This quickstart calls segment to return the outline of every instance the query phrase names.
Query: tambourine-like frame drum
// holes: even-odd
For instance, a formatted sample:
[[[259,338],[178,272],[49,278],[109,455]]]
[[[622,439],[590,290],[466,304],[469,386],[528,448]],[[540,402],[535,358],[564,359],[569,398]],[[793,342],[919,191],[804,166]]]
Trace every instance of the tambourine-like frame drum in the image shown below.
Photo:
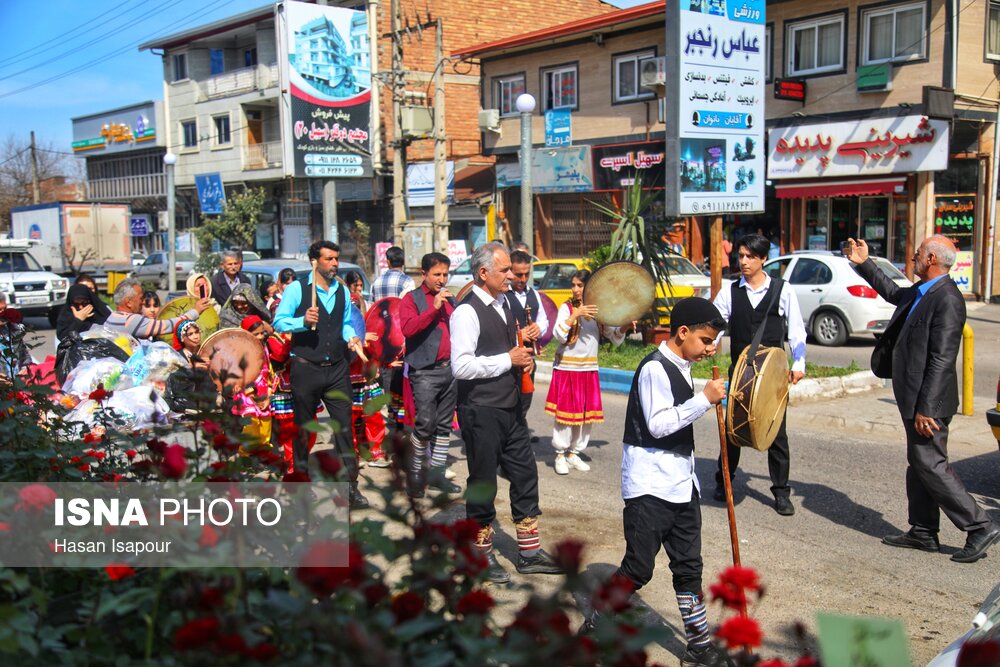
[[[726,426],[730,444],[743,447],[751,447],[759,451],[765,451],[770,447],[779,431],[788,400],[789,386],[789,371],[788,360],[784,349],[762,346],[757,348],[754,364],[747,364],[748,346],[740,355],[734,368],[729,390]]]
[[[194,308],[197,299],[190,296],[186,296],[169,300],[162,308],[156,319],[167,320],[177,317]],[[220,323],[219,315],[214,308],[207,308],[198,317],[196,321],[200,330],[204,341],[219,329]],[[173,343],[173,331],[158,337],[162,342]]]
[[[210,374],[220,392],[225,387],[231,387],[234,392],[238,392],[250,385],[257,379],[265,362],[265,358],[262,343],[250,333],[242,329],[229,328],[218,331],[207,338],[198,350],[198,356],[208,364]]]
[[[654,279],[644,267],[633,262],[623,261],[616,261],[604,265],[592,274],[585,287],[583,297],[583,305],[595,305],[599,308],[595,319],[602,325],[615,326],[623,326],[640,319],[652,308],[656,297],[656,285]]]
[[[365,317],[366,331],[378,334],[378,339],[368,343],[373,359],[378,361],[380,365],[385,366],[400,358],[405,346],[405,339],[402,334],[399,313],[401,299],[396,297],[386,297],[375,302],[368,311]]]

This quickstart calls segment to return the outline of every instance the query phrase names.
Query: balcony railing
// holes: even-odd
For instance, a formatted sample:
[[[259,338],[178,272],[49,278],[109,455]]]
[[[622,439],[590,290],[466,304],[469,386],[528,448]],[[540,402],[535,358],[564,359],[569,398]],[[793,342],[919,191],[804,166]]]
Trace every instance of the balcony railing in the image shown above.
[[[282,164],[282,149],[280,141],[252,144],[246,145],[244,149],[244,162],[243,166],[245,170],[256,170],[280,167]]]
[[[260,65],[234,70],[213,76],[204,81],[204,90],[206,98],[213,99],[258,90],[264,90],[278,85],[278,65],[274,63],[269,65]]]
[[[165,174],[150,174],[148,175],[88,180],[87,184],[88,190],[88,199],[130,199],[144,197],[162,197],[166,195]]]

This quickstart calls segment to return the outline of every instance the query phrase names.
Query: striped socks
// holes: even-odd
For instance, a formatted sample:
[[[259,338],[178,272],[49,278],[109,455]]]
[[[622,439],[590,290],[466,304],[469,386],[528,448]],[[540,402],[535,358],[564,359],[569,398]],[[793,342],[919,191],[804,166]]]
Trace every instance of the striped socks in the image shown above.
[[[447,464],[448,450],[450,442],[450,435],[440,436],[442,435],[436,435],[431,442],[431,467],[445,467]]]
[[[488,524],[480,527],[477,533],[475,545],[476,549],[480,550],[484,555],[488,554],[492,551],[493,543],[493,529],[491,524]]]
[[[410,440],[412,451],[412,455],[410,461],[410,469],[415,472],[421,471],[427,456],[427,443],[419,440],[411,434]]]
[[[708,646],[710,641],[706,609],[702,595],[688,592],[676,594],[677,600],[685,631],[690,647]]]
[[[536,556],[540,548],[540,538],[537,517],[526,517],[515,524],[518,548],[522,556],[529,559]]]

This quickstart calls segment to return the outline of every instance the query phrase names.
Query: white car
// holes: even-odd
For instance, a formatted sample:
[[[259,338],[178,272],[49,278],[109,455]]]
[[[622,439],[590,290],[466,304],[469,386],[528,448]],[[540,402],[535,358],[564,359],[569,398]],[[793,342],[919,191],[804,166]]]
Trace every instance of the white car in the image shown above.
[[[169,272],[168,255],[167,251],[158,251],[150,254],[143,263],[133,269],[132,276],[143,282],[154,282],[158,289],[164,290],[183,289],[188,276],[192,272],[197,258],[193,253],[184,251],[175,251],[175,271],[178,284],[174,286],[167,286]]]
[[[849,261],[839,253],[808,251],[780,256],[765,263],[763,267],[770,275],[784,278],[791,286],[797,297],[806,329],[821,346],[842,346],[851,334],[872,333],[878,335],[885,331],[896,307],[886,301],[856,273]],[[883,258],[872,257],[876,265],[898,285],[904,287],[912,284],[891,262]]]

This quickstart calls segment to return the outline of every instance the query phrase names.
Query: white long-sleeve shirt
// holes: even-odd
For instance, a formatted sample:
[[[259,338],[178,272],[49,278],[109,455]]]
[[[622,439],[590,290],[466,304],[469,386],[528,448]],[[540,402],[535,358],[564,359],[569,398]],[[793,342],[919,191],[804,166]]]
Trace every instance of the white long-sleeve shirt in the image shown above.
[[[806,331],[797,298],[789,283],[785,280],[779,298],[779,314],[786,319],[789,344],[791,348],[793,362],[790,369],[795,372],[805,372],[806,354]],[[763,299],[771,284],[771,276],[766,274],[765,281],[759,289],[753,289],[743,277],[739,280],[739,289],[745,289],[751,307],[756,308]],[[732,312],[732,297],[730,288],[720,289],[713,302],[725,321],[729,322]],[[743,350],[731,350],[730,353],[734,361]]]
[[[649,494],[668,502],[681,503],[690,501],[692,488],[701,489],[695,472],[694,451],[687,456],[668,450],[625,444],[623,448],[622,471],[622,498],[627,499]],[[698,392],[690,399],[679,405],[675,402],[668,376],[660,363],[650,362],[643,366],[638,379],[637,388],[643,415],[650,434],[656,438],[667,436],[688,426],[712,407],[704,392]],[[659,347],[661,354],[678,368],[692,388],[691,363],[675,354],[664,341]]]
[[[580,326],[578,337],[573,345],[567,345],[570,329],[568,321],[571,315],[569,304],[564,303],[559,308],[553,334],[559,345],[556,352],[553,368],[565,371],[599,371],[598,358],[598,351],[601,333],[617,346],[624,342],[625,334],[618,327],[600,326],[595,320],[582,317],[578,319]]]
[[[470,380],[497,377],[510,370],[512,365],[509,353],[477,357],[475,353],[481,329],[479,319],[472,305],[463,302],[453,311],[450,321],[451,345],[451,365],[453,377],[460,380]],[[479,286],[473,286],[472,291],[474,298],[478,298],[485,304],[495,309],[503,321],[507,321],[507,313],[504,308],[505,298],[502,293],[496,300]]]

